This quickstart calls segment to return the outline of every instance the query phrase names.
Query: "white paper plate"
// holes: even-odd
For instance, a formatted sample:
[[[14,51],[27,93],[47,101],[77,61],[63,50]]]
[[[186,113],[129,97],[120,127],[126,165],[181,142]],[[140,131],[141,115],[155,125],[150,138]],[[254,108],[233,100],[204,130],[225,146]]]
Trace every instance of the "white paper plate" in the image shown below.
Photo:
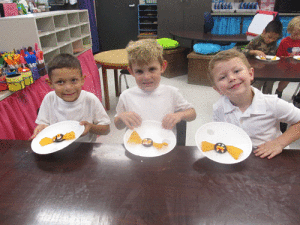
[[[276,60],[275,58],[275,60],[272,60],[275,56],[267,55],[266,54],[266,59],[262,58],[258,56],[256,56],[256,60],[257,59],[264,61],[273,62],[271,61],[276,61],[280,60],[280,58],[276,56]]]
[[[300,60],[300,56],[293,56],[294,59],[299,60]]]
[[[53,153],[62,149],[66,147],[80,137],[80,136],[84,131],[85,127],[82,125],[80,125],[78,121],[61,121],[63,122],[56,123],[47,127],[43,130],[32,140],[31,147],[34,152],[38,154],[48,154]],[[75,133],[75,139],[71,140],[67,140],[60,142],[56,142],[43,146],[42,147],[39,143],[43,138],[47,137],[51,138],[57,135],[58,134],[65,134],[70,132],[72,131],[76,132]]]
[[[126,149],[131,153],[138,156],[147,157],[155,157],[163,155],[171,151],[176,145],[176,139],[175,135],[172,130],[169,130],[163,129],[161,123],[157,121],[151,121],[147,120],[149,121],[143,121],[142,125],[140,127],[136,128],[133,130],[128,129],[125,134],[124,137],[124,144]],[[131,134],[134,130],[137,132],[142,139],[146,138],[150,138],[156,143],[162,143],[164,142],[169,143],[168,144],[167,148],[159,150],[152,146],[150,147],[146,147],[141,144],[139,145],[132,145],[127,143],[128,140]]]
[[[196,144],[200,151],[208,158],[214,161],[225,164],[232,164],[240,162],[244,160],[251,154],[252,150],[252,143],[250,138],[244,130],[232,124],[223,122],[213,122],[202,125],[197,131],[195,137]],[[214,150],[205,152],[202,151],[201,146],[202,141],[206,141],[215,144],[220,142],[226,145],[234,146],[243,150],[243,152],[236,161],[228,152],[222,154],[218,153]]]

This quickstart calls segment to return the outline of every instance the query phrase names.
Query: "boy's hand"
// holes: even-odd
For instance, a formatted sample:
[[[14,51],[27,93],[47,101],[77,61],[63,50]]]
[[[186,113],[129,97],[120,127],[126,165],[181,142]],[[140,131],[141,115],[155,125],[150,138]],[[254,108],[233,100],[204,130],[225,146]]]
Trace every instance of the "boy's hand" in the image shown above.
[[[88,134],[93,124],[90,123],[86,121],[82,121],[81,120],[80,125],[84,125],[85,126],[85,130],[84,131],[81,135],[82,136],[84,136]]]
[[[177,113],[170,113],[172,114],[168,114],[163,118],[162,123],[162,127],[165,129],[173,129],[174,126],[181,121],[181,116]]]
[[[28,139],[30,140],[34,139],[37,135],[39,133],[49,125],[41,124],[39,124],[34,130],[33,135]]]
[[[254,50],[254,55],[261,57],[264,57],[265,59],[266,55],[264,52],[258,50]]]
[[[280,143],[275,140],[274,140],[267,142],[259,146],[258,147],[254,152],[255,156],[260,156],[258,157],[263,158],[268,157],[266,158],[270,159],[279,154],[282,152],[283,148],[280,144]]]
[[[137,113],[133,112],[124,112],[119,115],[120,118],[127,127],[132,130],[133,129],[140,126],[142,123],[142,119]]]

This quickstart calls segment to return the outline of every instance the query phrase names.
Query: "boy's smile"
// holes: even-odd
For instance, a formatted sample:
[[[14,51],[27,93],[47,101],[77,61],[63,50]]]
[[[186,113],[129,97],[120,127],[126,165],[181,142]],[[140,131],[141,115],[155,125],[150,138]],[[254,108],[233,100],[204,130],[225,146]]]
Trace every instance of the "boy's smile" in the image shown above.
[[[243,95],[251,92],[251,83],[254,78],[254,72],[253,68],[248,69],[244,64],[240,58],[234,58],[228,61],[222,61],[216,64],[213,70],[214,78],[213,76],[214,82],[214,89],[218,91],[222,95],[227,96],[230,100],[234,100],[236,97],[241,98]]]
[[[84,83],[84,80],[82,76],[80,71],[78,69],[66,68],[62,68],[60,69],[56,69],[52,71],[52,73],[50,81],[50,85],[55,91],[56,95],[62,99],[67,102],[71,102],[75,101],[79,98],[81,91],[81,89]]]
[[[146,65],[140,65],[136,63],[131,64],[133,65],[128,69],[130,73],[134,76],[138,87],[145,91],[152,91],[156,89],[159,85],[161,78],[161,74],[165,71],[167,64],[166,60],[161,67],[161,64],[157,61],[153,61]]]

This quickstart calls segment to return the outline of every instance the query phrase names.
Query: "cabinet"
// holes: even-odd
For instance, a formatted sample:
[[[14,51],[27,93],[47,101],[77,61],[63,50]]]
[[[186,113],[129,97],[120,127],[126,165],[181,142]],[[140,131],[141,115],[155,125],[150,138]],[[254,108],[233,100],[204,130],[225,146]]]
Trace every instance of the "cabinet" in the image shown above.
[[[155,4],[144,4],[138,6],[138,33],[139,37],[146,37],[153,36],[157,36],[157,30],[158,26],[157,19],[157,5]]]
[[[158,37],[160,38],[167,37],[171,37],[169,31],[183,30],[188,31],[203,31],[204,21],[204,12],[211,12],[211,7],[212,1],[202,0],[160,0],[157,2],[158,12]],[[184,44],[184,40],[180,41],[180,45]],[[187,47],[191,46],[188,42]]]
[[[54,55],[61,53],[67,53],[76,55],[90,49],[92,46],[88,10],[68,10],[64,11],[57,11],[40,13],[0,18],[0,25],[1,29],[0,36],[0,51],[11,51],[14,49],[19,49],[30,46],[34,47],[34,43],[38,43],[39,47],[44,53],[45,63],[49,62]]]

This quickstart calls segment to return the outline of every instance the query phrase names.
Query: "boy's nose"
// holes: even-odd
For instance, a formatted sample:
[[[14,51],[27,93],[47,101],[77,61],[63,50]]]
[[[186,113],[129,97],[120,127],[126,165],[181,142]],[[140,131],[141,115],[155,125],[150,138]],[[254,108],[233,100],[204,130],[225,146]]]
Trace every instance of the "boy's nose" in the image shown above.
[[[228,79],[231,81],[236,79],[236,75],[232,73],[229,73],[228,75]]]

